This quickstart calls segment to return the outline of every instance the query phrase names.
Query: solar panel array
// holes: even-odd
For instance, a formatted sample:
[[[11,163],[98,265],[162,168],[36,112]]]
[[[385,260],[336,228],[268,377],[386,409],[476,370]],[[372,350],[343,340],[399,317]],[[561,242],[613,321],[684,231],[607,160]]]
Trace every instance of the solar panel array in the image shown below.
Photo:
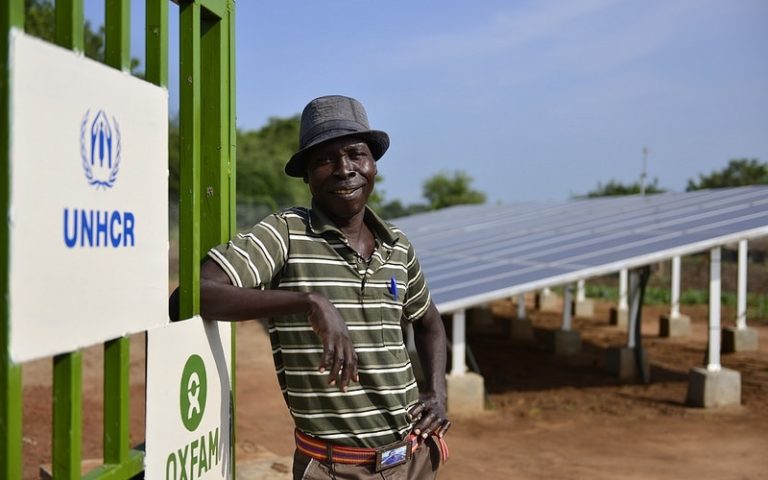
[[[509,205],[460,206],[398,219],[393,222],[404,231],[414,244],[435,302],[443,314],[521,293],[657,262],[676,256],[691,254],[739,240],[768,235],[768,185],[736,188],[650,195],[576,200],[565,202],[525,203]]]

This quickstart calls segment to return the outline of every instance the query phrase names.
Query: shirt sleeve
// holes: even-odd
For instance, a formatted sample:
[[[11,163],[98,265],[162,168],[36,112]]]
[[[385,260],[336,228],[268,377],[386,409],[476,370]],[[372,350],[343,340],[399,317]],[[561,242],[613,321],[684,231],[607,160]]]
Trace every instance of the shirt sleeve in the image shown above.
[[[207,255],[225,271],[233,285],[245,288],[268,288],[274,277],[281,271],[287,260],[289,239],[288,227],[284,219],[274,214],[264,219],[247,232],[237,234],[231,241],[210,249]]]
[[[403,313],[407,321],[412,322],[419,320],[427,311],[431,303],[431,296],[424,276],[412,245],[409,245],[407,257],[407,263],[408,281],[404,298]]]

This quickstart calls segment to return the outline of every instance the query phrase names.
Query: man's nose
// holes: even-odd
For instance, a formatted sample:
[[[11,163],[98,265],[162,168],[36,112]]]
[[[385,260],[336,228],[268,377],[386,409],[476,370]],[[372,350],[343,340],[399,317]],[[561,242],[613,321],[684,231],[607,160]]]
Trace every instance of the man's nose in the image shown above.
[[[347,155],[342,155],[339,159],[336,164],[336,169],[334,173],[338,176],[343,178],[347,178],[356,175],[353,167],[353,163]]]

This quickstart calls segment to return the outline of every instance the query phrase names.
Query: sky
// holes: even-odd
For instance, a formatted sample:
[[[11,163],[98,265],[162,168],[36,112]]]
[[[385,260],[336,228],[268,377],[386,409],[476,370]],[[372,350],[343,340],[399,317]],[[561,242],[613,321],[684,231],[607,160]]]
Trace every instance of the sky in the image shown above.
[[[671,191],[684,191],[688,179],[726,167],[729,158],[756,158],[768,162],[768,6],[764,0],[645,0],[480,1],[266,0],[241,0],[236,3],[237,121],[240,129],[258,129],[272,116],[289,116],[300,112],[308,101],[320,95],[341,94],[358,98],[366,107],[372,128],[388,131],[392,146],[378,164],[386,199],[420,202],[423,180],[438,172],[465,171],[474,178],[474,187],[487,193],[489,202],[565,200],[613,179],[626,183],[638,180],[643,168],[643,148],[647,146],[647,175]],[[171,6],[171,62],[177,61],[177,7]],[[170,82],[171,110],[178,109],[177,69],[172,68]],[[98,15],[98,2],[86,1],[86,15]],[[135,56],[142,57],[141,35],[133,35]]]

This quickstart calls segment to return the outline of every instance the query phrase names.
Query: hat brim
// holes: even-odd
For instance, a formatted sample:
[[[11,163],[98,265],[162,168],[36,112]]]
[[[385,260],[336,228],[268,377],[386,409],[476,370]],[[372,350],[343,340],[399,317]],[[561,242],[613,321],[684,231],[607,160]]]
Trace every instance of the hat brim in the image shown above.
[[[359,138],[367,143],[375,161],[378,161],[388,149],[390,143],[388,134],[382,131],[376,130],[367,130],[369,131],[354,132],[346,134],[330,137],[309,145],[294,154],[285,165],[285,173],[292,177],[303,178],[306,172],[307,153],[314,148],[320,145],[336,140],[346,138]]]

